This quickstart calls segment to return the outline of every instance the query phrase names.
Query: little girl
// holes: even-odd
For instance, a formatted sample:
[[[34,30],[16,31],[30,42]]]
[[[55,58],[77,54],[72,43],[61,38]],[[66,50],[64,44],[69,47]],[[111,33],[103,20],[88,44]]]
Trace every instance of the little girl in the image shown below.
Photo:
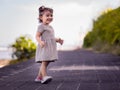
[[[56,42],[60,43],[61,45],[63,44],[63,40],[60,38],[55,38],[54,35],[54,31],[52,27],[53,26],[48,25],[52,22],[53,18],[53,9],[47,7],[41,6],[39,9],[39,22],[41,23],[38,27],[38,29],[36,33],[36,39],[38,43],[38,48],[37,46],[35,60],[37,63],[41,63],[41,64],[38,75],[35,80],[35,82],[41,82],[42,84],[47,83],[52,80],[52,77],[47,75],[47,67],[49,63],[54,61],[58,59],[56,44]]]

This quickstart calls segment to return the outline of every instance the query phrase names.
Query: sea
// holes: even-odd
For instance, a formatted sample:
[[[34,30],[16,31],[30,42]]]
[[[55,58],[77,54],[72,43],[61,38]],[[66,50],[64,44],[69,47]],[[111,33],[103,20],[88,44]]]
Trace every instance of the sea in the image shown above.
[[[12,60],[12,58],[13,48],[7,47],[0,47],[0,60]]]

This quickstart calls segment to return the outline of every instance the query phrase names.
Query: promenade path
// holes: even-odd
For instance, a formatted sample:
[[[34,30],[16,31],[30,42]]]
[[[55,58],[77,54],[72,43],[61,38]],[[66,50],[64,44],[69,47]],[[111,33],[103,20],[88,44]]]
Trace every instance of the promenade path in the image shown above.
[[[52,76],[53,76],[53,81],[47,84],[35,83],[34,80],[36,77],[38,72],[39,66],[40,65],[36,63],[35,64],[34,59],[14,65],[8,66],[0,69],[0,90],[120,90],[120,56],[116,56],[111,54],[105,54],[96,53],[94,52],[81,49],[82,50],[66,51],[59,51],[59,60],[55,62],[50,64],[48,68],[48,74]]]

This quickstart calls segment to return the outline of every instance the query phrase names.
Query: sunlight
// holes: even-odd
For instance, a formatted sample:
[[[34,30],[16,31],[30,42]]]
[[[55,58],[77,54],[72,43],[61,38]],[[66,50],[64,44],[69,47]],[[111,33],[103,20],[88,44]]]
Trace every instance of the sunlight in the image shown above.
[[[94,66],[82,65],[80,66],[74,65],[70,66],[66,66],[54,67],[53,67],[48,70],[55,71],[62,71],[67,70],[71,71],[76,70],[120,70],[120,67],[118,66]]]

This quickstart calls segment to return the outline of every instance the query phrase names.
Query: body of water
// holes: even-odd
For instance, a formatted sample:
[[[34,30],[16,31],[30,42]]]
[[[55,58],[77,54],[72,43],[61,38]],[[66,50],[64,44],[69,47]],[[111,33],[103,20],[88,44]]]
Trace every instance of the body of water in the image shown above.
[[[0,60],[11,60],[12,58],[12,52],[13,52],[12,48],[4,47],[0,47]]]

